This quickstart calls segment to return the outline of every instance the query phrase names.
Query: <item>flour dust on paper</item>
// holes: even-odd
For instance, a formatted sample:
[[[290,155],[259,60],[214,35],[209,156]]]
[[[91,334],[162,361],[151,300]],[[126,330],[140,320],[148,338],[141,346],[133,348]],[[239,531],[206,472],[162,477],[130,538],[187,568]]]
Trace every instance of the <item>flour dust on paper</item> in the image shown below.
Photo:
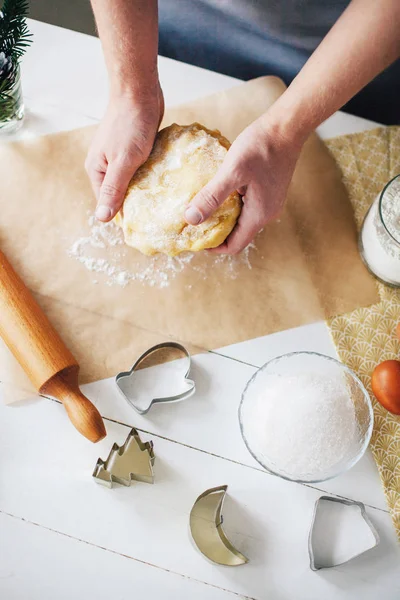
[[[114,222],[104,223],[97,221],[92,215],[88,217],[88,230],[84,235],[73,241],[67,251],[68,255],[93,274],[93,283],[105,282],[108,286],[117,285],[124,287],[134,280],[150,287],[165,288],[180,274],[190,270],[205,279],[210,268],[215,268],[219,270],[221,278],[235,279],[239,272],[239,267],[251,269],[250,254],[254,247],[253,243],[237,256],[215,255],[201,252],[201,261],[198,254],[189,252],[173,257],[163,255],[145,256],[125,244],[122,231]]]

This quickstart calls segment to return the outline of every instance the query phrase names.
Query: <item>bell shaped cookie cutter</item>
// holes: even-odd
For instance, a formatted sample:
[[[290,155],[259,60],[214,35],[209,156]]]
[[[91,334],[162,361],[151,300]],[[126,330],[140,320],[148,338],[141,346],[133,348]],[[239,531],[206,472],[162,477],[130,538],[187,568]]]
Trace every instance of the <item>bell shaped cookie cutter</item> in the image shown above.
[[[108,457],[105,461],[99,458],[93,473],[94,480],[99,483],[111,488],[114,482],[127,486],[131,485],[132,480],[153,484],[154,480],[153,467],[155,460],[152,442],[142,442],[136,429],[132,428],[125,442],[122,446],[114,443]]]
[[[187,349],[181,344],[174,342],[163,342],[150,348],[139,357],[130,370],[117,374],[115,381],[120,393],[135,411],[141,415],[147,414],[153,405],[177,402],[182,401],[187,399],[195,393],[195,382],[188,378],[191,367],[191,356]],[[187,390],[172,396],[167,396],[150,399],[149,404],[144,408],[139,407],[135,401],[134,397],[129,393],[129,386],[126,385],[143,363],[145,359],[151,355],[166,349],[171,349],[171,348],[179,351],[186,360],[186,367],[183,377],[188,386]]]
[[[199,496],[194,504],[190,514],[190,529],[193,540],[200,552],[211,561],[220,565],[229,566],[237,566],[245,564],[249,561],[242,553],[238,551],[228,539],[222,527],[223,521],[222,510],[225,497],[228,489],[227,484],[219,487],[213,488],[207,490]]]
[[[345,564],[375,547],[379,544],[380,540],[379,535],[366,512],[365,505],[360,502],[327,496],[322,496],[316,501],[311,524],[308,542],[308,547],[311,570],[316,571],[323,569],[337,567]],[[364,545],[354,550],[347,551],[347,554],[344,559],[335,560],[323,555],[326,553],[318,551],[318,544],[315,543],[314,536],[321,508],[324,504],[328,507],[333,507],[334,503],[349,507],[358,507],[359,511],[359,518],[362,519],[367,531],[368,537]],[[324,549],[329,545],[329,533],[325,528],[323,544]]]

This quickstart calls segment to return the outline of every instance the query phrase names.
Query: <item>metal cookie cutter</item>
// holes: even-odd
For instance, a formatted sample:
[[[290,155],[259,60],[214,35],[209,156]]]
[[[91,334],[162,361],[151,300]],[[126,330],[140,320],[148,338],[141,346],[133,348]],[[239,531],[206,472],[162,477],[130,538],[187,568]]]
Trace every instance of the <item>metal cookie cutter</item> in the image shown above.
[[[186,348],[180,344],[175,342],[165,342],[154,346],[149,349],[140,356],[129,371],[119,373],[115,379],[116,384],[121,394],[134,409],[141,415],[146,415],[154,404],[169,403],[181,401],[186,399],[195,393],[195,382],[188,378],[191,366],[191,358],[190,354]],[[156,398],[151,399],[147,407],[141,408],[135,403],[134,398],[130,392],[129,380],[133,377],[135,373],[146,359],[151,355],[166,349],[172,348],[177,350],[186,358],[187,366],[184,375],[184,382],[189,386],[187,390],[176,395]]]
[[[247,563],[248,559],[236,549],[228,539],[222,527],[223,520],[222,513],[222,509],[227,490],[227,486],[225,485],[207,490],[198,497],[190,513],[190,529],[193,540],[200,552],[210,560],[218,564],[226,566],[238,566]]]
[[[93,476],[97,482],[111,488],[114,482],[127,486],[131,486],[131,481],[134,480],[153,484],[154,480],[153,467],[155,460],[152,442],[142,442],[136,429],[133,428],[130,432],[122,447],[114,443],[108,457],[105,461],[99,458],[93,473]]]
[[[379,535],[367,514],[363,503],[329,496],[321,496],[316,502],[309,535],[308,546],[311,570],[316,571],[326,568],[336,567],[342,565],[372,549],[378,545],[380,540]],[[342,553],[337,552],[335,557],[333,552],[329,553],[329,542],[330,538],[335,539],[335,542],[340,544],[342,532],[332,520],[331,518],[324,521],[320,518],[321,508],[324,503],[332,508],[334,503],[349,507],[358,507],[360,512],[359,517],[365,526],[364,539],[361,539],[360,545],[358,536],[355,541],[358,542],[358,547],[351,549],[346,548]],[[322,524],[321,528],[321,533],[318,532],[318,521],[321,519]],[[336,529],[330,535],[329,528],[335,525]],[[324,539],[318,539],[319,536]],[[354,540],[356,536],[352,536]]]

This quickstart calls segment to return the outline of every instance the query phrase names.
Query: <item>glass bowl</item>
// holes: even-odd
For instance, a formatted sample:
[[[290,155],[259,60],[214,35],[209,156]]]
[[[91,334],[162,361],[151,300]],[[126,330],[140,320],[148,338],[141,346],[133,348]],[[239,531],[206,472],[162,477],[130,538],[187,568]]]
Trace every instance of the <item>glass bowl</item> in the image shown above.
[[[349,368],[333,358],[313,352],[292,352],[278,357],[268,362],[256,372],[247,384],[243,392],[239,409],[239,422],[243,439],[249,451],[258,463],[269,472],[288,480],[304,483],[317,483],[333,478],[348,470],[358,462],[368,447],[373,428],[373,411],[369,396],[361,381]]]

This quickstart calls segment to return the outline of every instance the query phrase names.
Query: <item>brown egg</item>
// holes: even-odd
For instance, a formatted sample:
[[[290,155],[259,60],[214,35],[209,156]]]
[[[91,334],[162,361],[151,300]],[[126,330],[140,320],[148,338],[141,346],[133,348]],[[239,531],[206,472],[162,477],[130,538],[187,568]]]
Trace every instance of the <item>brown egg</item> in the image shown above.
[[[372,376],[372,389],[375,396],[379,403],[390,412],[397,415],[400,415],[400,361],[396,360],[387,360],[378,365],[374,370]]]
[[[396,334],[398,339],[400,340],[400,324],[399,322],[396,328]]]

